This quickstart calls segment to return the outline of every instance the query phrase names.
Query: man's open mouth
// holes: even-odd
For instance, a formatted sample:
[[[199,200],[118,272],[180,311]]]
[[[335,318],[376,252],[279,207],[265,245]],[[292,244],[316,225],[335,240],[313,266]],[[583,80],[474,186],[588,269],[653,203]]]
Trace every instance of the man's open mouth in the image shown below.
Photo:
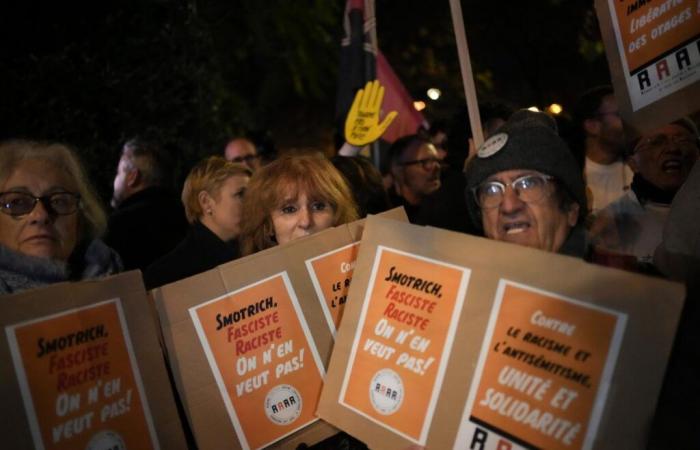
[[[670,159],[668,160],[663,162],[662,165],[662,170],[667,173],[675,173],[681,171],[682,165],[682,164],[681,160],[674,159]]]
[[[520,233],[530,228],[530,224],[528,222],[524,222],[520,221],[521,222],[511,222],[503,225],[503,229],[507,235],[511,235]]]

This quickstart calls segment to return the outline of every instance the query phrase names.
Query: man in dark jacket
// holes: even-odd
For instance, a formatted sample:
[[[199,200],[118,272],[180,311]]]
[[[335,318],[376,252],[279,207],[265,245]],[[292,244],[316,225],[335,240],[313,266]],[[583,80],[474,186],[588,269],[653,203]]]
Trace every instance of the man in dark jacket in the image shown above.
[[[143,270],[155,260],[168,252],[183,239],[188,227],[181,202],[168,187],[173,172],[168,157],[156,144],[136,138],[129,141],[124,145],[114,181],[114,191],[111,203],[115,210],[108,220],[108,230],[104,241],[119,253],[123,261],[125,270],[138,269]]]

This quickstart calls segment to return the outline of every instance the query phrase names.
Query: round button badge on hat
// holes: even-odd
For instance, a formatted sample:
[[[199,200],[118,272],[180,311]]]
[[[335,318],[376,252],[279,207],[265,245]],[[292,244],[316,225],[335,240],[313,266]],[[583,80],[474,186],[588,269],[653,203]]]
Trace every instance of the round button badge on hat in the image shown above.
[[[506,144],[508,140],[508,133],[497,133],[486,140],[478,150],[477,155],[480,158],[486,158],[491,156],[495,154],[501,150]]]

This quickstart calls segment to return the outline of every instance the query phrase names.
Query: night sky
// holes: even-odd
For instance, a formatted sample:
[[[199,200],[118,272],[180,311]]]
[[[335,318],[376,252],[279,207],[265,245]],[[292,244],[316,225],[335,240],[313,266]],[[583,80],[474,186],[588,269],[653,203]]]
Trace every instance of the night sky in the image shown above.
[[[3,100],[0,106],[0,138],[20,137],[59,140],[77,146],[101,191],[108,191],[122,141],[138,133],[166,142],[181,159],[182,171],[199,157],[220,151],[228,136],[243,133],[281,149],[299,146],[332,146],[334,131],[333,118],[344,1],[186,1],[141,1],[80,4],[25,2],[5,6],[0,23],[1,58],[0,85]],[[480,100],[504,101],[515,107],[561,103],[566,109],[586,87],[609,82],[608,70],[591,1],[540,0],[507,2],[461,1]],[[377,1],[378,44],[415,99],[427,102],[425,116],[430,120],[447,120],[465,103],[448,1]],[[438,87],[443,95],[438,101],[427,100],[426,89]]]

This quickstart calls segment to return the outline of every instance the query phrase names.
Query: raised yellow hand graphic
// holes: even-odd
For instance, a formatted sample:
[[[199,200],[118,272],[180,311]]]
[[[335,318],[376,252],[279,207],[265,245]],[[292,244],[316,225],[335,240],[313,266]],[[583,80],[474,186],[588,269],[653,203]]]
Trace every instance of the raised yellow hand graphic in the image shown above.
[[[384,95],[384,87],[376,80],[367,83],[364,89],[360,89],[357,93],[347,117],[345,124],[345,138],[348,143],[355,146],[363,146],[375,141],[381,136],[397,115],[397,111],[392,111],[385,116],[383,121],[379,124],[379,116]]]

